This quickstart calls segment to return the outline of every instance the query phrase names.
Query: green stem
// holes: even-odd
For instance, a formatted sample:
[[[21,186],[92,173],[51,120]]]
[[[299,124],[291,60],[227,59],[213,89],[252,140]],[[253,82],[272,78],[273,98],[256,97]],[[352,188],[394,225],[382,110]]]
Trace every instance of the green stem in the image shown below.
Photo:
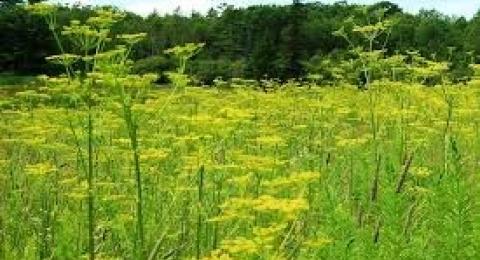
[[[91,87],[89,84],[88,91],[88,152],[88,174],[87,178],[88,192],[88,223],[89,245],[89,260],[95,260],[95,240],[94,242],[95,218],[94,206],[93,177],[94,179],[93,172],[94,168],[93,161],[93,118],[92,114],[91,93]]]
[[[139,148],[137,134],[137,126],[133,118],[130,104],[127,102],[125,92],[123,88],[121,92],[123,105],[124,119],[128,129],[128,132],[132,148],[133,154],[134,165],[136,186],[137,192],[137,226],[139,249],[139,253],[140,259],[144,259],[144,235],[143,212],[143,205],[142,184],[140,163],[139,152]]]
[[[0,259],[6,259],[5,242],[5,236],[6,228],[5,228],[3,212],[5,212],[4,207],[5,209],[4,203],[5,203],[4,199],[3,199],[1,200],[0,201]],[[0,192],[1,197],[4,198],[6,198],[6,193],[7,187],[2,187],[2,192]],[[3,192],[4,190],[5,192],[5,193]]]
[[[140,166],[139,153],[137,135],[137,126],[133,124],[131,126],[131,134],[130,138],[132,143],[133,154],[135,167],[135,175],[137,187],[137,222],[138,236],[140,252],[141,257],[143,260],[144,248],[144,237],[143,214],[143,209],[142,186],[141,173]]]
[[[49,18],[52,20],[48,20],[47,18],[47,24],[49,24],[49,28],[52,33],[56,43],[61,53],[61,54],[65,54],[65,51],[58,35],[58,34],[55,29],[56,23],[56,19],[52,18]],[[66,71],[67,76],[70,80],[72,78],[74,73],[73,70],[70,70],[70,66],[64,66]]]
[[[203,221],[202,216],[202,211],[203,207],[202,205],[203,201],[204,185],[204,174],[205,170],[203,165],[202,165],[198,173],[198,209],[197,228],[196,249],[196,259],[200,259],[201,255],[201,234]]]

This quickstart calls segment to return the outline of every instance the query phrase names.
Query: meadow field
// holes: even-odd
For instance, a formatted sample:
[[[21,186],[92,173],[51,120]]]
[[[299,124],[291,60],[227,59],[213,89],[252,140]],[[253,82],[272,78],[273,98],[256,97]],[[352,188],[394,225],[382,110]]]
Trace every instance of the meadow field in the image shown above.
[[[478,206],[480,149],[480,86],[447,86],[434,88],[386,82],[373,85],[368,91],[358,91],[355,87],[303,88],[286,85],[269,93],[253,90],[246,86],[228,90],[193,88],[182,90],[155,90],[132,108],[138,125],[138,149],[132,150],[128,128],[123,124],[121,104],[109,97],[96,96],[96,105],[91,112],[93,120],[93,139],[88,153],[87,107],[83,105],[73,108],[57,106],[54,98],[43,93],[17,92],[15,100],[3,97],[0,122],[0,259],[80,259],[88,255],[89,223],[94,223],[95,256],[99,259],[463,259],[478,259],[480,250],[480,210]],[[135,151],[139,154],[143,193],[139,199],[136,184]],[[142,242],[136,225],[138,203],[142,204]],[[87,176],[88,159],[93,160],[93,176]],[[94,213],[87,210],[90,198],[92,202]]]
[[[223,5],[204,14],[158,14],[156,10],[146,17],[113,6],[55,5],[40,1],[0,0],[0,182],[0,260],[126,259],[131,260],[178,259],[216,260],[403,259],[480,259],[480,57],[477,53],[480,13],[469,19],[422,10],[417,14],[406,13],[395,3],[381,2],[373,5],[304,3],[296,0],[290,5],[253,6],[244,8]]]

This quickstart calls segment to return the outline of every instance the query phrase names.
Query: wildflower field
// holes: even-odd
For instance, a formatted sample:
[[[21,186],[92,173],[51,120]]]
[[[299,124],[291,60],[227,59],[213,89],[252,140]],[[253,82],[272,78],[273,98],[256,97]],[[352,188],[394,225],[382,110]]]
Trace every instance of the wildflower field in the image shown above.
[[[88,256],[89,244],[93,242],[97,259],[421,259],[477,259],[480,251],[480,213],[477,200],[480,190],[478,172],[480,156],[480,88],[475,86],[430,88],[380,83],[365,91],[345,87],[312,89],[285,86],[274,92],[266,93],[240,87],[233,90],[190,88],[181,91],[155,90],[131,108],[139,130],[133,151],[128,127],[124,124],[122,105],[112,97],[98,95],[90,112],[93,118],[92,139],[89,143],[88,109],[84,104],[73,108],[58,105],[59,100],[43,93],[19,92],[14,99],[25,100],[13,107],[11,97],[3,97],[0,124],[0,259],[78,259]],[[138,193],[136,169],[141,169],[141,198]],[[141,206],[142,227],[137,226],[139,202]],[[89,158],[93,175],[88,177]],[[94,238],[88,239],[91,226]]]
[[[205,86],[189,73],[188,64],[208,43],[186,43],[162,50],[175,68],[157,73],[138,73],[133,70],[135,46],[146,42],[147,33],[119,34],[113,28],[129,15],[110,7],[93,9],[89,17],[60,24],[57,14],[63,7],[38,2],[18,7],[44,22],[58,47],[58,54],[45,57],[58,72],[27,78],[13,74],[0,80],[0,260],[27,259],[205,259],[480,259],[480,184],[478,172],[480,163],[480,67],[471,56],[463,58],[464,67],[455,65],[452,48],[449,61],[431,61],[412,51],[387,58],[385,49],[374,49],[375,38],[389,32],[392,22],[382,22],[384,11],[376,25],[342,27],[333,33],[348,43],[356,60],[338,62],[329,80],[323,82],[324,69],[307,77],[287,80],[264,79],[216,78],[211,86]],[[351,34],[369,41],[367,47],[353,43]],[[162,77],[168,82],[159,86]]]

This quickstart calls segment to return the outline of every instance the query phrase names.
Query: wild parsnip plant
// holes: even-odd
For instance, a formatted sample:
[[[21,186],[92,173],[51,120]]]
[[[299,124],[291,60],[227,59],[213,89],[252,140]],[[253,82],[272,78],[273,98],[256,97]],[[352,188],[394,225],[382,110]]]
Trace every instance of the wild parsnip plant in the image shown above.
[[[165,51],[165,53],[172,56],[176,59],[178,63],[176,72],[170,72],[166,74],[172,82],[176,89],[183,90],[189,85],[190,78],[186,73],[188,61],[197,54],[201,51],[205,44],[203,43],[188,43],[182,46],[177,46],[172,48]]]
[[[479,194],[478,175],[479,146],[477,117],[480,110],[480,86],[431,88],[421,86],[372,83],[368,92],[359,92],[354,87],[312,88],[284,87],[270,94],[241,87],[230,91],[187,87],[186,91],[163,90],[147,91],[148,77],[104,73],[88,76],[95,78],[97,91],[120,94],[96,98],[94,139],[95,193],[95,257],[102,259],[332,259],[345,258],[404,259],[449,258],[474,259],[479,257],[479,208],[475,199]],[[24,107],[2,110],[0,178],[2,197],[0,201],[0,246],[3,259],[30,259],[45,258],[76,259],[88,254],[89,229],[83,220],[88,187],[81,158],[89,136],[83,125],[89,106],[79,104],[73,112],[57,104],[58,94],[52,94],[50,99]],[[138,199],[137,169],[141,175],[141,206]],[[143,229],[143,246],[139,234],[139,224]],[[131,137],[136,135],[137,150]],[[138,222],[139,206],[143,219]]]
[[[360,73],[363,82],[359,82],[363,87],[368,88],[373,79],[374,71],[378,71],[381,63],[384,58],[384,54],[387,41],[393,25],[393,21],[385,18],[385,10],[379,10],[370,15],[365,7],[364,10],[365,16],[369,18],[366,25],[356,25],[351,19],[345,20],[345,25],[333,33],[335,36],[343,38],[348,44],[353,54],[357,57],[358,65],[354,65]],[[379,43],[380,36],[387,35],[384,40]],[[359,36],[360,40],[355,41],[355,36]]]
[[[74,54],[66,53],[56,31],[55,7],[47,4],[37,4],[27,7],[34,13],[43,16],[47,22],[56,39],[62,54],[46,58],[52,61],[64,66],[67,74],[61,79],[69,81],[67,85],[77,84],[80,89],[79,93],[82,97],[81,101],[87,105],[87,166],[83,165],[87,173],[86,183],[87,189],[88,219],[88,253],[90,259],[95,259],[97,249],[96,244],[96,218],[95,199],[96,193],[94,156],[99,148],[95,147],[94,118],[95,111],[102,102],[111,102],[120,101],[123,111],[122,116],[126,126],[133,156],[133,161],[136,185],[136,214],[137,222],[136,257],[143,258],[144,251],[144,240],[142,204],[142,185],[137,132],[138,126],[132,108],[138,98],[145,94],[152,81],[156,79],[155,75],[136,76],[128,74],[130,69],[128,57],[133,46],[144,38],[146,34],[122,35],[116,37],[125,44],[120,45],[111,50],[106,49],[107,44],[112,40],[110,33],[111,26],[122,19],[124,15],[122,13],[107,9],[100,9],[96,11],[96,15],[87,19],[84,24],[77,20],[72,20],[69,26],[64,26],[61,34],[69,40],[79,52]],[[76,143],[81,163],[85,164],[82,148],[77,140]],[[98,93],[97,87],[109,88],[106,91]],[[70,125],[74,138],[77,139],[76,130]],[[94,96],[104,94],[106,99]],[[54,83],[60,79],[53,79]],[[81,68],[75,71],[75,67]],[[117,98],[109,95],[117,95]]]
[[[296,83],[261,82],[264,91],[254,90],[248,81],[236,80],[232,89],[200,88],[189,87],[186,64],[202,48],[203,44],[190,44],[167,51],[178,58],[180,69],[172,74],[173,88],[151,89],[155,75],[131,75],[129,58],[134,45],[146,35],[112,35],[109,28],[124,16],[114,10],[102,9],[86,21],[73,21],[61,30],[52,22],[51,30],[71,42],[79,53],[64,53],[48,58],[65,66],[65,74],[58,77],[40,77],[37,89],[1,98],[0,112],[0,259],[364,259],[476,259],[480,257],[480,209],[476,199],[480,194],[478,168],[480,157],[480,85],[473,83],[467,88],[447,85],[433,89],[410,83],[371,81],[367,91],[358,91],[355,87],[344,85],[333,88],[306,87]],[[55,8],[41,4],[29,8],[53,21]],[[394,64],[401,65],[402,57],[398,57]]]

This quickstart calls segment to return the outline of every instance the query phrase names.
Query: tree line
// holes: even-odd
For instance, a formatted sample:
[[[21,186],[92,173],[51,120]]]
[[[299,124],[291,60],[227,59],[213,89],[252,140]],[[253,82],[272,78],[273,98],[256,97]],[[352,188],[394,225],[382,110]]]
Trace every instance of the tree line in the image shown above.
[[[381,49],[385,58],[403,54],[405,63],[412,58],[411,52],[429,61],[450,63],[449,69],[452,74],[461,77],[470,75],[469,64],[478,62],[480,51],[480,11],[472,18],[448,16],[433,10],[423,10],[416,14],[405,13],[398,5],[386,1],[367,6],[338,2],[334,4],[304,3],[294,0],[291,5],[260,5],[241,8],[225,4],[211,9],[205,14],[194,12],[188,15],[182,15],[180,10],[164,15],[154,12],[145,17],[127,11],[125,19],[113,28],[115,34],[147,32],[148,36],[144,41],[137,45],[133,53],[134,64],[133,68],[136,73],[159,72],[171,70],[176,64],[163,51],[172,47],[190,42],[205,43],[203,51],[196,56],[187,70],[201,83],[210,84],[217,79],[245,78],[258,80],[275,78],[281,80],[307,78],[312,75],[321,74],[322,79],[332,78],[335,73],[331,68],[335,64],[352,60],[351,45],[335,33],[349,25],[364,26],[375,23],[380,9],[382,20],[391,22],[387,30],[372,41],[376,49]],[[59,73],[59,68],[46,62],[45,57],[59,52],[46,24],[24,10],[25,1],[15,0],[0,0],[0,70],[26,74]],[[84,20],[92,14],[94,6],[64,6],[58,10],[58,24],[67,25],[73,20]],[[351,41],[357,41],[358,36],[353,35]]]

